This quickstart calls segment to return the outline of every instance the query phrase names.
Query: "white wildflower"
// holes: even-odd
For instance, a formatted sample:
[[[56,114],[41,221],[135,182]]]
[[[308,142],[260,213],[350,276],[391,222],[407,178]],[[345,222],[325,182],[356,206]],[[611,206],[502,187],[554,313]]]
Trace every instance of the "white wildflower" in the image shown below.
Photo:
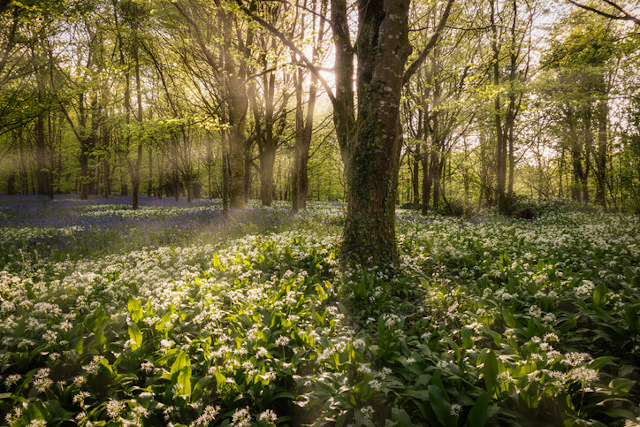
[[[246,427],[250,425],[252,419],[250,415],[248,407],[241,409],[237,409],[234,413],[232,417],[232,421],[231,425],[239,427]]]
[[[290,343],[290,338],[286,336],[281,336],[276,339],[275,344],[277,346],[285,346]]]
[[[366,406],[362,408],[361,407],[361,412],[365,420],[366,419],[371,419],[374,412],[374,408],[371,406]]]
[[[458,417],[460,412],[462,408],[460,404],[455,403],[450,405],[450,412],[451,416]]]
[[[272,410],[269,409],[261,413],[259,417],[259,420],[269,424],[275,424],[278,417],[276,413]]]
[[[120,413],[124,410],[125,406],[125,402],[120,401],[111,399],[106,403],[106,409],[107,413],[110,418],[114,418],[118,417]]]

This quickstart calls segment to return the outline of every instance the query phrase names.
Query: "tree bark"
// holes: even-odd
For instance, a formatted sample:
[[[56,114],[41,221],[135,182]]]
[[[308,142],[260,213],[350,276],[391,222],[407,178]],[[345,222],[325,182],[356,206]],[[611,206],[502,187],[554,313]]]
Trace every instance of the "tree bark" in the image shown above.
[[[595,158],[597,178],[597,186],[594,203],[600,204],[603,208],[606,208],[606,201],[605,192],[607,180],[606,168],[607,154],[608,150],[607,141],[607,135],[608,113],[609,108],[606,100],[600,100],[598,104],[598,149]]]
[[[419,175],[421,156],[421,143],[416,144],[416,145],[413,157],[413,162],[412,166],[411,177],[413,197],[413,208],[417,209],[420,204],[420,191],[419,193],[420,186],[419,179]]]
[[[341,257],[345,262],[367,265],[393,265],[397,259],[397,245],[395,235],[395,218],[396,184],[400,149],[399,105],[402,90],[404,66],[411,50],[408,40],[408,24],[409,0],[359,0],[359,34],[357,42],[358,64],[357,76],[358,112],[355,136],[349,150],[346,170],[349,190],[347,215],[343,232]]]
[[[244,178],[245,169],[244,158],[244,148],[246,140],[245,130],[246,126],[246,115],[248,107],[248,101],[245,89],[245,67],[237,63],[232,50],[232,30],[233,18],[230,13],[223,17],[224,57],[224,84],[226,99],[227,118],[229,123],[228,138],[228,160],[229,180],[228,184],[229,202],[231,209],[245,209]]]
[[[137,210],[139,207],[139,191],[141,180],[141,168],[143,152],[143,147],[141,135],[142,131],[143,114],[142,95],[141,72],[139,54],[139,37],[138,33],[139,19],[139,4],[133,4],[135,16],[134,25],[134,37],[133,54],[135,66],[136,92],[138,113],[137,120],[140,125],[137,147],[136,159],[134,165],[131,178],[132,190],[132,209]]]

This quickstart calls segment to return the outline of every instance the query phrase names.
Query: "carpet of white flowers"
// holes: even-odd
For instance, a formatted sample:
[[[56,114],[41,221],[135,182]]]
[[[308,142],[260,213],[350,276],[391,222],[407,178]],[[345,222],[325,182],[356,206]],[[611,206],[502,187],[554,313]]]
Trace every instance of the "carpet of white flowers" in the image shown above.
[[[187,206],[149,206],[136,212],[120,204],[60,202],[41,209],[42,201],[22,200],[15,210],[10,199],[2,199],[0,209],[3,220],[0,277],[0,425],[233,425],[446,425],[633,425],[640,421],[640,220],[639,216],[608,214],[555,202],[538,207],[541,217],[531,221],[504,218],[491,214],[470,218],[450,218],[398,210],[399,265],[393,270],[344,268],[338,263],[342,207],[316,203],[300,215],[292,215],[284,204],[224,219],[216,203]],[[44,214],[59,218],[46,224],[22,218],[39,218]]]

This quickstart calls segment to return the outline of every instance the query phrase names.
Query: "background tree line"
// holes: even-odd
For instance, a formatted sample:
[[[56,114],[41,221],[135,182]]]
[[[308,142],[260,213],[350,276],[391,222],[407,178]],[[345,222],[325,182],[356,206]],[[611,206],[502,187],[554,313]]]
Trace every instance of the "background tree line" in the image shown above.
[[[362,226],[377,208],[380,221],[391,227],[393,210],[398,204],[421,209],[460,212],[493,205],[510,215],[515,194],[539,198],[564,197],[600,205],[609,210],[640,211],[640,74],[638,10],[632,3],[552,3],[542,0],[485,0],[378,2],[327,0],[282,1],[162,0],[3,1],[0,14],[0,189],[10,194],[78,192],[83,199],[93,195],[131,195],[134,209],[140,193],[160,197],[221,197],[225,208],[242,209],[249,198],[259,198],[266,207],[275,199],[290,200],[294,210],[305,208],[307,199],[349,201],[353,236],[368,233]]]

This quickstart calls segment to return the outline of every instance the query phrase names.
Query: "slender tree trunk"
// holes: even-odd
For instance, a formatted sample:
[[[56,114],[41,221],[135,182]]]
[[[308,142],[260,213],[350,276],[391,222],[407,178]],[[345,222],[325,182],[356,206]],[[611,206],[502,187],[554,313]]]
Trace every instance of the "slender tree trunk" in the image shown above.
[[[274,169],[276,154],[275,146],[266,143],[265,149],[262,154],[260,160],[261,188],[260,187],[261,201],[263,206],[270,206],[272,205],[274,190]]]
[[[231,13],[223,17],[224,57],[224,81],[226,97],[226,106],[229,129],[227,134],[229,147],[227,163],[229,177],[228,184],[229,204],[232,209],[245,209],[244,178],[245,171],[244,156],[244,150],[246,139],[245,131],[246,127],[246,115],[248,107],[248,102],[245,90],[245,67],[237,64],[232,49],[232,33],[233,19]]]
[[[52,167],[48,161],[48,150],[45,128],[45,119],[50,113],[43,110],[38,113],[35,124],[36,157],[37,173],[37,192],[40,194],[46,194],[53,199]],[[45,102],[45,86],[43,73],[43,69],[36,69],[36,75],[39,104],[44,106]]]
[[[243,183],[244,187],[244,196],[245,204],[249,201],[252,184],[252,178],[251,171],[253,152],[253,142],[247,139],[244,145],[244,153],[243,157],[244,161],[244,179]]]
[[[318,77],[314,74],[311,75],[309,89],[306,117],[304,121],[304,126],[297,121],[302,119],[302,74],[300,71],[296,85],[296,125],[297,127],[295,152],[294,157],[294,167],[292,184],[292,207],[295,212],[301,209],[305,210],[309,191],[308,169],[309,151],[311,143],[313,130],[313,121],[317,96]],[[325,30],[325,24],[323,20],[313,17],[313,30],[317,34],[312,56],[314,61],[319,60],[320,46],[324,38]],[[328,1],[322,0],[320,4],[320,13],[323,17],[326,13]],[[304,28],[304,22],[302,22],[300,27]]]
[[[434,210],[439,209],[441,191],[440,193],[440,187],[442,164],[442,160],[437,152],[433,152],[432,156],[431,171],[431,176],[433,191],[433,199],[432,206]]]
[[[606,100],[600,100],[598,104],[598,148],[595,159],[597,176],[597,187],[595,197],[595,203],[599,204],[604,208],[606,208],[606,203],[605,192],[607,180],[606,165],[608,148],[607,143],[608,106]]]
[[[413,159],[411,179],[413,196],[413,206],[416,210],[420,204],[419,181],[419,175],[421,156],[421,144],[417,143],[415,149]]]
[[[335,77],[336,87],[333,119],[342,159],[345,166],[345,173],[347,189],[346,193],[348,199],[348,194],[350,158],[349,153],[355,133],[355,108],[353,84],[354,74],[354,48],[351,44],[347,4],[347,0],[331,0],[331,19],[335,49]],[[378,0],[374,3],[379,7],[381,2]],[[358,28],[363,28],[361,23]]]
[[[584,169],[580,175],[580,179],[582,194],[582,201],[587,204],[590,200],[588,184],[588,176],[591,169],[591,153],[593,145],[592,118],[592,111],[591,104],[589,103],[585,106],[583,127],[584,141],[584,162],[585,164]]]
[[[431,194],[432,178],[431,179],[430,166],[431,158],[430,151],[425,151],[421,158],[423,174],[422,177],[422,199],[421,212],[424,216],[428,213]]]
[[[565,150],[564,145],[561,149],[561,153],[559,161],[558,169],[559,179],[559,184],[558,195],[559,199],[564,197],[563,178],[565,161]]]
[[[147,196],[152,198],[153,194],[153,161],[152,148],[148,146],[148,150],[149,172],[148,179]]]
[[[277,145],[277,141],[274,132],[274,116],[275,78],[275,74],[270,72],[269,76],[264,78],[265,96],[264,133],[262,140],[262,148],[260,151],[261,192],[261,200],[263,206],[271,206],[273,197],[274,179],[273,175]]]
[[[292,203],[292,209],[294,212],[298,212],[300,208],[299,182],[300,178],[300,168],[303,131],[303,87],[304,75],[302,69],[299,68],[296,73],[294,79],[296,103],[295,118],[295,141],[293,165],[293,180]],[[304,25],[304,20],[301,24]]]
[[[132,4],[135,9],[134,41],[133,52],[135,67],[136,90],[138,115],[137,116],[137,120],[140,125],[140,134],[143,121],[142,86],[141,83],[141,73],[139,55],[138,23],[139,15],[138,4]],[[141,170],[143,151],[142,135],[139,135],[137,143],[137,150],[135,163],[131,179],[132,189],[132,208],[136,211],[139,207],[139,191],[141,180]]]
[[[502,120],[502,110],[500,94],[498,92],[494,99],[494,120],[496,139],[495,172],[496,176],[498,207],[503,214],[509,214],[509,209],[506,191],[506,179],[507,147]],[[500,85],[500,57],[499,36],[497,27],[495,7],[495,0],[490,0],[491,16],[492,41],[491,43],[493,54],[493,83],[496,88]]]

